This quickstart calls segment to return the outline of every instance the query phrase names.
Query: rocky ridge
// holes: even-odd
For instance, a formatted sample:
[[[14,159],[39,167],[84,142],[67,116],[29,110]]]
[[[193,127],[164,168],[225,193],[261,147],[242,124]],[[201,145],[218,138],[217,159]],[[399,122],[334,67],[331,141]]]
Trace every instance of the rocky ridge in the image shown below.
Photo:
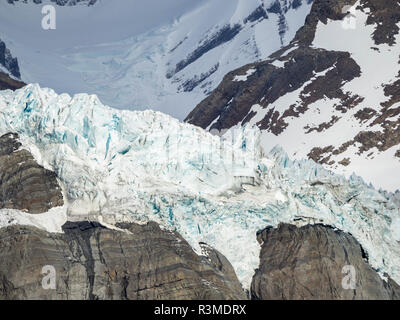
[[[155,222],[140,225],[132,223],[120,223],[111,229],[96,222],[67,222],[63,227],[63,233],[55,234],[32,227],[14,225],[0,229],[0,299],[120,300],[160,300],[247,299],[246,294],[242,288],[230,263],[224,256],[205,243],[200,243],[203,249],[201,255],[195,253],[190,246],[178,233],[164,230]],[[267,228],[259,232],[257,237],[262,247],[259,267],[255,272],[250,291],[252,300],[400,300],[400,287],[389,277],[383,279],[368,264],[368,256],[360,245],[351,235],[328,226],[318,225],[307,225],[299,228],[293,225],[282,224],[275,228]],[[55,270],[55,288],[45,288],[46,281],[44,267]],[[354,287],[349,287],[351,276],[348,266],[354,267]]]
[[[209,258],[197,255],[186,241],[178,233],[162,230],[156,222],[143,225],[133,224],[118,224],[119,230],[108,229],[95,222],[67,222],[63,227],[64,234],[51,234],[33,227],[15,226],[0,229],[0,299],[95,300],[134,300],[155,299],[159,300],[184,299],[245,299],[246,296],[229,262],[212,248],[208,247]],[[45,265],[54,267],[56,274],[56,289],[45,290],[42,285],[43,278],[42,269]]]
[[[253,299],[272,300],[383,300],[400,300],[400,286],[391,279],[382,280],[378,273],[368,265],[368,257],[362,247],[351,235],[330,227],[321,225],[307,225],[300,228],[293,225],[282,224],[275,228],[266,228],[257,235],[262,248],[260,255],[260,265],[253,278],[251,289],[251,295]],[[348,266],[353,267],[355,272],[351,274]],[[351,283],[353,275],[354,287]]]
[[[21,75],[20,72],[17,58],[14,58],[11,54],[10,50],[7,48],[5,43],[0,39],[0,69],[0,73],[4,73],[6,72],[10,74],[12,77],[16,78],[20,78]],[[1,67],[5,68],[3,69],[5,70],[1,70]]]
[[[4,73],[0,72],[0,90],[4,90],[8,89],[15,90],[23,87],[24,85],[26,84],[18,80],[16,80],[12,78],[8,75]]]

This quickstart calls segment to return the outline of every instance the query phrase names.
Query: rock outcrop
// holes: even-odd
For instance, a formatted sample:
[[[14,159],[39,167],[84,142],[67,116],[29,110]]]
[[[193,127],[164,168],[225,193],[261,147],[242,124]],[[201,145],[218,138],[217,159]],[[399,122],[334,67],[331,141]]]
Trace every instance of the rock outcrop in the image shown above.
[[[89,300],[102,299],[112,300],[177,299],[245,299],[246,296],[229,262],[219,253],[207,246],[208,257],[198,256],[179,234],[161,229],[158,224],[151,222],[145,225],[131,224],[118,224],[119,230],[108,229],[97,223],[83,222],[67,222],[63,227],[64,234],[52,234],[32,227],[12,226],[0,229],[0,299],[85,299]],[[41,273],[44,266],[54,266],[56,289],[45,290],[41,285],[45,275]]]
[[[11,54],[10,50],[7,48],[5,43],[0,39],[0,90],[10,89],[13,90],[19,89],[26,84],[18,80],[21,76],[20,72],[17,58],[14,58]]]
[[[258,239],[262,246],[260,257],[260,266],[253,278],[251,289],[252,299],[299,300],[317,300],[321,299],[336,300],[400,299],[400,287],[390,278],[386,281],[382,280],[378,274],[368,263],[368,258],[360,244],[349,234],[321,225],[308,225],[300,228],[290,225],[281,224],[277,229],[267,228],[258,234]],[[354,286],[350,285],[352,275],[349,266],[354,266]]]
[[[301,89],[305,84],[309,83],[301,92],[302,101],[300,105],[292,104],[283,112],[270,108],[265,117],[256,123],[262,130],[267,130],[278,136],[288,127],[287,119],[300,116],[308,110],[308,106],[326,96],[343,100],[342,108],[350,109],[359,101],[359,97],[347,95],[340,89],[343,83],[350,81],[359,76],[361,71],[359,67],[348,53],[323,50],[306,47],[302,47],[289,53],[283,62],[285,67],[281,68],[271,64],[271,60],[245,66],[226,75],[224,80],[216,90],[190,113],[186,120],[205,129],[210,126],[210,130],[222,131],[234,127],[237,123],[246,124],[257,114],[251,110],[254,105],[259,104],[266,109],[280,98],[289,92]],[[245,74],[247,70],[256,70],[246,81],[235,81],[236,77]],[[326,72],[323,76],[315,78],[315,74]],[[218,121],[213,122],[218,117]]]
[[[31,213],[40,213],[48,211],[51,208],[63,205],[63,197],[61,188],[58,183],[57,178],[55,173],[46,169],[39,165],[29,151],[21,148],[21,144],[18,140],[18,135],[14,133],[10,133],[0,137],[0,209],[5,208],[22,210]]]
[[[11,78],[7,74],[0,72],[0,90],[4,90],[8,89],[15,90],[23,87],[24,85],[25,87],[25,83],[22,82]]]
[[[10,50],[7,48],[5,43],[0,39],[0,66],[1,66],[7,70],[11,75],[17,78],[20,78],[20,72],[17,58],[14,58],[11,54]]]

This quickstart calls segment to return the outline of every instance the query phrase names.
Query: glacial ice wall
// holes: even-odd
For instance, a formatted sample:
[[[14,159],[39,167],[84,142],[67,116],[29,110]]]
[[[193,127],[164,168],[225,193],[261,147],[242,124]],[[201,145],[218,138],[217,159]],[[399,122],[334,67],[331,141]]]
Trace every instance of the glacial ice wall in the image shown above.
[[[249,288],[254,269],[258,267],[260,247],[256,240],[256,232],[268,226],[277,226],[280,222],[300,224],[323,223],[353,234],[368,253],[370,264],[382,274],[387,273],[400,284],[400,212],[392,197],[367,185],[355,175],[348,180],[308,160],[292,161],[279,146],[267,153],[259,147],[258,132],[251,128],[243,128],[236,132],[228,132],[222,139],[194,126],[182,123],[164,114],[151,111],[118,111],[102,105],[96,96],[83,94],[72,97],[66,94],[58,95],[50,89],[44,89],[36,85],[29,85],[19,90],[0,92],[0,134],[17,131],[25,148],[29,149],[40,164],[56,172],[64,189],[69,219],[99,218],[108,223],[119,221],[133,221],[141,223],[153,220],[170,229],[176,229],[198,251],[200,241],[205,242],[222,252],[232,263],[244,287]]]

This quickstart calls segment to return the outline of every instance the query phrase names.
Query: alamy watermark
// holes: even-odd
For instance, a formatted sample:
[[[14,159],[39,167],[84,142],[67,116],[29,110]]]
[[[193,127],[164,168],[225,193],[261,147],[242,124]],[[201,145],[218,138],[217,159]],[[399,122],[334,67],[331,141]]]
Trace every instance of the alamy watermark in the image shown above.
[[[355,11],[354,6],[347,5],[342,8],[342,13],[346,15],[343,20],[342,23],[342,27],[345,29],[356,29],[357,25],[357,19],[355,15]]]
[[[42,279],[42,288],[45,290],[55,290],[56,288],[56,270],[54,266],[50,265],[47,265],[42,268],[42,275],[44,275],[44,277]]]
[[[46,5],[42,7],[42,11],[41,11],[44,16],[42,19],[41,25],[44,30],[55,30],[56,28],[56,10],[54,6],[52,5]]]
[[[355,290],[356,288],[356,270],[354,266],[350,265],[345,265],[342,269],[342,273],[347,275],[342,279],[342,288],[345,290]]]

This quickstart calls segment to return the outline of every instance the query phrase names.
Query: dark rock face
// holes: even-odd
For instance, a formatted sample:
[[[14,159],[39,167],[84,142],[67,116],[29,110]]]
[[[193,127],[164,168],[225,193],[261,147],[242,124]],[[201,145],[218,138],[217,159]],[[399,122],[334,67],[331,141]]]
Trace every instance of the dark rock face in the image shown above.
[[[25,87],[25,83],[15,80],[11,78],[7,75],[1,72],[0,73],[0,90],[4,90],[8,89],[15,90],[23,87],[24,85]]]
[[[37,164],[31,153],[26,150],[20,150],[21,144],[18,140],[18,134],[10,133],[0,137],[0,208],[6,208],[23,210],[32,213],[40,213],[48,211],[51,208],[63,205],[63,197],[60,186],[57,181],[55,173],[48,170]]]
[[[178,90],[186,92],[191,92],[205,80],[218,70],[219,66],[219,62],[210,69],[210,70],[199,75],[195,75],[192,79],[187,80],[180,85],[178,89]]]
[[[19,226],[11,226],[0,230],[0,299],[127,299],[131,300],[154,299],[246,299],[245,294],[229,262],[219,253],[209,247],[210,259],[197,256],[187,242],[177,233],[162,230],[156,223],[151,222],[146,225],[122,224],[118,225],[123,231],[106,229],[97,223],[83,222],[68,222],[63,226],[64,234],[51,234],[35,228]],[[42,286],[42,268],[47,265],[54,266],[56,273],[56,289],[45,290]]]
[[[16,58],[12,57],[12,56],[9,50],[6,46],[4,42],[0,40],[0,65],[1,65],[10,72],[11,75],[17,78],[20,78],[20,72],[18,62]]]
[[[285,68],[279,68],[271,64],[272,60],[245,66],[226,75],[223,81],[212,94],[197,106],[188,116],[186,121],[206,129],[218,116],[219,118],[210,129],[227,129],[239,123],[244,124],[254,116],[250,111],[251,107],[258,103],[266,109],[285,94],[298,90],[307,82],[312,82],[301,92],[302,100],[300,105],[291,105],[283,112],[276,111],[273,107],[269,109],[268,115],[257,124],[261,129],[268,130],[277,135],[284,131],[287,125],[284,119],[306,113],[309,105],[325,96],[344,100],[342,106],[352,107],[357,101],[357,97],[351,97],[340,90],[343,83],[350,81],[359,76],[361,71],[356,62],[351,58],[349,53],[329,51],[306,47],[302,47],[288,54],[283,61],[285,64]],[[251,67],[257,71],[245,81],[234,81],[236,76],[245,74]],[[315,73],[327,71],[325,75],[314,79]]]
[[[303,2],[309,4],[313,2],[314,0],[275,0],[271,5],[266,11],[269,13],[273,14],[277,14],[279,17],[278,23],[279,29],[278,27],[281,43],[283,46],[285,35],[288,29],[288,22],[287,22],[285,14],[291,9],[296,9],[300,7],[303,3]]]
[[[373,36],[376,45],[385,43],[392,45],[396,44],[394,36],[400,31],[397,25],[400,20],[400,8],[397,0],[361,0],[359,8],[366,9],[370,9],[371,13],[367,21],[367,25],[376,24],[377,26]],[[316,0],[310,13],[306,19],[305,25],[298,31],[294,40],[299,42],[302,45],[310,46],[314,39],[316,27],[319,21],[323,22],[325,25],[329,20],[342,20],[348,13],[343,11],[346,6],[352,6],[356,4],[357,0]]]
[[[258,239],[262,246],[260,257],[260,266],[253,278],[251,289],[252,299],[303,300],[301,299],[314,300],[324,299],[331,300],[342,300],[391,299],[400,299],[400,288],[390,277],[387,282],[383,281],[375,270],[371,268],[367,262],[368,258],[359,243],[349,234],[321,225],[309,225],[299,228],[295,226],[282,224],[277,229],[267,228],[258,235]],[[348,278],[344,280],[348,273],[342,273],[343,267],[351,265],[355,267],[355,289],[343,288],[342,281],[348,284]]]
[[[185,59],[181,61],[176,65],[175,70],[167,75],[167,77],[171,77],[175,74],[179,72],[211,50],[231,40],[240,32],[242,27],[238,24],[232,25],[234,26],[228,25],[224,26],[209,39],[202,44],[196,49]]]
[[[26,84],[22,82],[15,79],[21,77],[17,58],[13,57],[3,41],[2,42],[0,38],[0,66],[6,69],[5,73],[0,71],[0,90],[10,89],[15,90],[23,87]],[[8,75],[14,76],[14,79]]]
[[[377,27],[373,35],[374,40],[377,45],[387,43],[390,45],[395,45],[395,37],[399,32],[398,22],[400,21],[400,4],[398,0],[361,0],[361,8],[368,8],[374,13],[368,17],[367,24],[369,25],[373,24],[377,24]]]
[[[268,19],[268,15],[266,10],[263,5],[261,5],[255,9],[248,17],[244,19],[243,23],[253,22],[261,20]]]
[[[310,46],[314,39],[315,35],[316,28],[319,21],[323,22],[325,25],[328,21],[328,19],[333,20],[341,20],[348,14],[342,10],[346,6],[353,6],[358,0],[315,0],[312,9],[310,13],[307,17],[304,26],[300,28],[295,37],[294,41],[298,41],[300,45]]]
[[[342,85],[360,76],[361,70],[355,61],[351,58],[349,53],[323,50],[310,47],[315,35],[316,28],[319,21],[326,23],[328,19],[335,20],[343,19],[346,15],[343,11],[343,6],[355,4],[356,0],[315,0],[304,26],[297,33],[291,44],[272,54],[269,60],[244,66],[226,75],[220,85],[188,115],[185,121],[206,129],[214,120],[219,118],[209,130],[219,130],[228,129],[238,124],[244,124],[256,115],[249,112],[253,104],[259,104],[264,108],[268,108],[279,98],[298,89],[307,82],[312,81],[301,94],[302,101],[300,105],[289,106],[283,113],[276,111],[271,107],[264,119],[257,124],[261,129],[268,130],[278,136],[287,126],[285,118],[302,114],[308,109],[308,105],[326,96],[330,98],[340,98],[344,109],[356,106],[360,101],[359,97],[349,95],[341,90]],[[245,74],[251,67],[257,71],[245,81],[233,81],[236,76]],[[268,10],[273,13],[283,11],[282,6],[278,0]],[[336,66],[322,77],[312,79],[315,73],[327,70]],[[279,68],[272,64],[277,60],[284,64],[284,68]],[[281,55],[290,50],[292,51],[285,56]]]

